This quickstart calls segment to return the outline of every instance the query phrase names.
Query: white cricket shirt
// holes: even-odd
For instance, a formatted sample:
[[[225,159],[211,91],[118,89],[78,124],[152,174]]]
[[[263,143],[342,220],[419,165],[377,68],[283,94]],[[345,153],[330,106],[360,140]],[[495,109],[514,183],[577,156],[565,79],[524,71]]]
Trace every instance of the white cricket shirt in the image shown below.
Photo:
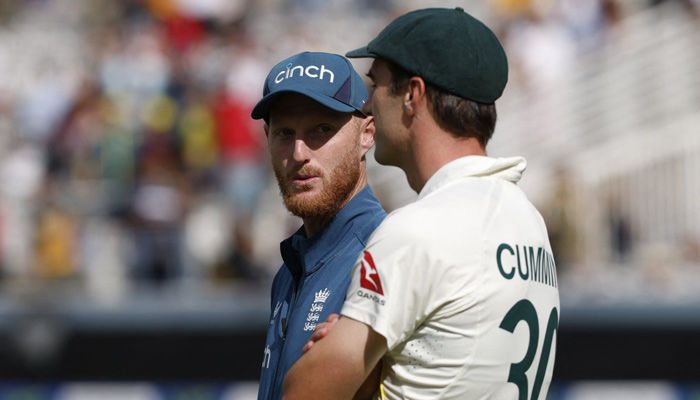
[[[392,212],[370,237],[366,250],[355,265],[342,314],[366,324],[387,339],[388,352],[383,359],[383,381],[376,398],[397,399],[544,399],[551,380],[559,318],[559,299],[554,262],[545,225],[541,216],[516,184],[526,167],[526,161],[521,157],[500,159],[469,155],[444,166],[430,178],[414,203]]]

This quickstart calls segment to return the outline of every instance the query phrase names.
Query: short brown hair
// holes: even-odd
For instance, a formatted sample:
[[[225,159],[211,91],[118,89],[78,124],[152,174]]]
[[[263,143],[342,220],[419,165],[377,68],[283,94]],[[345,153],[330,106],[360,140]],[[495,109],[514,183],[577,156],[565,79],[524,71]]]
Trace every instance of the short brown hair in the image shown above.
[[[456,137],[472,137],[477,139],[484,149],[495,131],[497,116],[495,104],[480,103],[462,98],[426,81],[426,93],[429,100],[431,113],[440,127],[451,133]],[[392,75],[390,83],[390,90],[392,94],[397,95],[407,87],[411,77],[416,76],[396,64],[387,60],[387,64]]]

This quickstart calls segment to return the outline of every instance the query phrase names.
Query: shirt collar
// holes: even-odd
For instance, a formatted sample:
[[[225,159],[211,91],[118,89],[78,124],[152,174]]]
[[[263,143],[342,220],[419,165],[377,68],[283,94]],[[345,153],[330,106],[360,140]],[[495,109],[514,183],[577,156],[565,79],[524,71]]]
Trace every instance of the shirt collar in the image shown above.
[[[522,175],[526,168],[527,164],[526,160],[522,157],[500,158],[494,158],[483,156],[467,156],[452,161],[443,166],[428,180],[418,196],[417,201],[443,186],[457,179],[468,177],[485,177],[504,180],[516,184],[521,179]]]
[[[295,278],[313,273],[325,263],[327,255],[331,254],[347,234],[351,232],[354,220],[362,215],[376,212],[377,208],[381,209],[381,206],[368,185],[367,185],[344,206],[332,219],[310,238],[306,237],[304,226],[300,227],[292,236],[284,240],[280,245],[281,254],[285,264]]]

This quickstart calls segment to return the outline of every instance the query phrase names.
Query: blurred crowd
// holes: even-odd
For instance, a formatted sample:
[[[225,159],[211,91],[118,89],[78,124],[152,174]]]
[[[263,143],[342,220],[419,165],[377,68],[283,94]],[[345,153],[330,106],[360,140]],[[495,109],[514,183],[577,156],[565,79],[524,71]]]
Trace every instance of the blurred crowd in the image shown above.
[[[120,294],[135,284],[159,286],[188,279],[207,283],[254,282],[266,284],[280,263],[278,244],[300,224],[283,209],[269,164],[261,122],[250,120],[250,111],[260,96],[265,75],[278,60],[304,49],[342,53],[364,43],[393,18],[409,9],[433,5],[426,1],[370,0],[357,1],[295,0],[16,0],[0,2],[0,277],[10,291],[28,282],[62,282],[104,295]],[[512,69],[511,84],[522,89],[553,83],[575,56],[599,45],[625,13],[625,6],[613,0],[495,0],[458,3],[496,28],[509,54]]]
[[[270,260],[253,255],[253,221],[264,208],[262,192],[271,190],[262,127],[248,117],[268,67],[242,25],[244,2],[95,1],[34,1],[12,3],[4,22],[5,38],[2,58],[6,68],[20,76],[3,77],[3,136],[0,169],[2,176],[2,277],[10,281],[39,279],[90,283],[100,292],[119,291],[134,281],[157,285],[188,277],[206,280],[261,279],[269,272],[260,266]],[[18,71],[17,53],[25,65],[28,71]]]

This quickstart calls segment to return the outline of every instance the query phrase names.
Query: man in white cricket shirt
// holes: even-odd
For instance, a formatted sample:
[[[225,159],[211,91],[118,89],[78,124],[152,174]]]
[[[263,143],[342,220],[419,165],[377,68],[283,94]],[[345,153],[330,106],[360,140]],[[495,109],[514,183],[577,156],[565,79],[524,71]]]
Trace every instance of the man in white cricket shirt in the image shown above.
[[[375,117],[376,161],[402,168],[411,187],[419,194],[416,202],[391,213],[374,232],[356,264],[340,317],[319,325],[304,354],[285,377],[285,399],[307,398],[332,399],[351,398],[378,362],[383,370],[372,399],[545,399],[552,377],[559,320],[559,299],[554,261],[544,220],[517,185],[527,165],[523,158],[492,158],[487,156],[485,146],[494,132],[496,119],[495,100],[501,96],[508,77],[507,59],[500,42],[488,27],[460,9],[430,9],[411,12],[396,19],[365,47],[348,53],[348,57],[374,57],[368,76],[372,79],[370,96],[362,111]]]

